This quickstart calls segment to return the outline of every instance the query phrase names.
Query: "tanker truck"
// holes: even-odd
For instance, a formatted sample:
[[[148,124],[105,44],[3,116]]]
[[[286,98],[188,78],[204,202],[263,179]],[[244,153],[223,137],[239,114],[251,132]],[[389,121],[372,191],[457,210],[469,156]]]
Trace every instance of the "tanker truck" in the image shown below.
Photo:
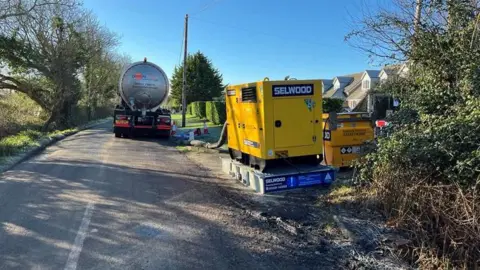
[[[113,131],[116,137],[133,137],[136,135],[152,135],[165,137],[169,138],[171,127],[171,116],[169,112],[160,107],[167,98],[169,91],[169,84],[168,79],[165,73],[160,67],[153,63],[149,62],[145,57],[144,61],[132,63],[124,69],[120,76],[118,93],[121,98],[121,102],[116,107],[114,111],[114,116]]]

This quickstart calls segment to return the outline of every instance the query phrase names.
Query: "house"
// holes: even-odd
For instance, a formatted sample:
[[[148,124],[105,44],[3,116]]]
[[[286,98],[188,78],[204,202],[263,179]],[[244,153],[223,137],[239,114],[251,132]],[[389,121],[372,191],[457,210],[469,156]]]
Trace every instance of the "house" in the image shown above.
[[[380,82],[383,82],[394,76],[397,76],[399,71],[402,66],[403,65],[388,65],[381,69],[379,76]]]
[[[370,90],[378,83],[379,79],[380,71],[378,70],[366,70],[360,74],[352,83],[345,88],[345,93],[347,97],[345,101],[345,107],[352,111],[367,111],[367,106],[365,100]]]
[[[386,98],[385,94],[380,94],[372,93],[372,89],[379,83],[395,76],[403,76],[408,73],[408,64],[402,64],[385,66],[382,70],[366,70],[362,72],[341,76],[334,77],[330,84],[329,80],[322,80],[324,85],[324,98],[337,98],[345,100],[344,107],[346,111],[362,111],[373,112],[373,104],[375,101],[377,96],[382,99]],[[330,88],[327,87],[331,84]]]
[[[392,96],[385,93],[377,92],[370,92],[365,100],[366,106],[364,106],[368,112],[372,113],[373,117],[380,119],[386,116],[388,111],[392,110],[393,102]],[[407,62],[402,64],[392,65],[385,66],[380,72],[379,77],[379,82],[382,83],[392,79],[400,77],[404,77],[409,71]]]
[[[328,91],[328,90],[332,88],[333,84],[333,80],[327,79],[322,79],[322,86],[323,92],[321,93],[324,93]]]
[[[404,77],[408,74],[409,70],[409,63],[407,62],[408,63],[403,63],[399,69],[397,73],[400,77]]]
[[[334,98],[345,99],[346,95],[344,91],[346,87],[352,83],[361,73],[354,73],[356,74],[352,74],[343,76],[338,76],[334,78],[332,82],[333,86],[327,91],[325,92],[324,97],[327,98]]]

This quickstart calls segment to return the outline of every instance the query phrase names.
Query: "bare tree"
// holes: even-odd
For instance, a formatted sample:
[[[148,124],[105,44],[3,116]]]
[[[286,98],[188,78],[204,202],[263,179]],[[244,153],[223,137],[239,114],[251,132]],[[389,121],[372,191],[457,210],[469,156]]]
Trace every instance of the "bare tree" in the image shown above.
[[[77,0],[0,0],[0,19],[3,18],[0,28],[0,64],[8,66],[0,70],[0,88],[12,90],[24,93],[40,105],[50,116],[44,126],[45,130],[53,124],[57,127],[69,126],[74,124],[72,119],[78,106],[87,109],[88,118],[92,118],[98,105],[103,105],[113,98],[117,89],[117,81],[125,60],[124,56],[119,56],[115,51],[118,41],[118,36],[100,24],[92,13],[83,9]]]
[[[53,5],[64,4],[68,5],[70,3],[60,0],[4,0],[0,0],[0,21],[7,19],[11,17],[23,16],[27,15],[36,9],[48,5]]]
[[[412,60],[413,44],[416,40],[416,36],[425,32],[432,32],[455,31],[464,27],[478,12],[479,9],[477,0],[394,0],[392,4],[387,7],[379,7],[378,11],[373,14],[367,10],[363,13],[361,18],[354,22],[354,30],[346,35],[346,40],[353,46],[367,53],[370,57],[383,62],[400,62],[408,60]]]
[[[416,0],[415,16],[414,19],[414,29],[416,33],[419,29],[420,24],[421,20],[421,16],[422,10],[423,0]]]
[[[94,111],[99,104],[104,102],[106,99],[111,98],[116,89],[117,85],[116,81],[119,75],[120,69],[117,65],[114,58],[115,57],[114,50],[118,43],[118,36],[106,28],[101,26],[96,18],[91,14],[85,18],[86,24],[85,40],[87,52],[87,60],[82,72],[84,84],[84,95],[87,111],[87,116],[89,120],[93,117]]]
[[[9,65],[10,74],[2,74],[0,78],[0,87],[25,93],[39,104],[44,109],[50,113],[50,117],[45,125],[45,129],[54,121],[60,126],[68,126],[72,107],[80,97],[80,82],[78,78],[78,71],[85,64],[86,54],[83,33],[86,27],[83,18],[83,12],[73,0],[68,3],[64,1],[60,4],[44,5],[38,6],[30,12],[28,16],[19,16],[11,17],[2,24],[0,31],[0,59]]]

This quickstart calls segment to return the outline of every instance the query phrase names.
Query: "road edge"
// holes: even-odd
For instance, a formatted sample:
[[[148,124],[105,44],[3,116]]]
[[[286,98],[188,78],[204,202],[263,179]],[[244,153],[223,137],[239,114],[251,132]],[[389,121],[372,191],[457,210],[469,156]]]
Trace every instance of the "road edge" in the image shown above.
[[[0,175],[7,171],[11,170],[12,168],[25,161],[37,155],[48,147],[59,141],[60,141],[77,133],[103,124],[109,121],[111,121],[111,117],[100,120],[97,120],[96,122],[89,124],[83,126],[77,127],[77,130],[44,138],[39,140],[39,146],[32,147],[21,153],[13,157],[9,160],[3,165],[0,165]]]

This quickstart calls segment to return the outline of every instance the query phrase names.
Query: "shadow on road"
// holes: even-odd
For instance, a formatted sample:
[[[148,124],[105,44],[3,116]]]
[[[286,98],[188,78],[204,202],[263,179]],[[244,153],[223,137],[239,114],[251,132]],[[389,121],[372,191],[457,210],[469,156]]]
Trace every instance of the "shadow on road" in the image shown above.
[[[106,153],[94,148],[101,148],[91,143],[100,140],[110,140],[108,130],[99,129],[67,139],[58,147],[57,154],[45,160],[33,159],[2,175],[0,179],[0,223],[4,225],[0,229],[0,268],[24,268],[62,266],[69,254],[86,205],[93,201],[95,208],[79,263],[79,268],[151,268],[220,269],[235,268],[335,268],[335,262],[343,256],[328,256],[319,262],[313,252],[300,257],[292,253],[294,237],[284,235],[264,222],[253,220],[244,215],[244,211],[231,204],[218,189],[222,183],[208,179],[202,171],[174,149],[168,148],[171,142],[154,139],[115,139]],[[68,157],[67,152],[79,154]],[[142,157],[133,161],[134,157]]]

